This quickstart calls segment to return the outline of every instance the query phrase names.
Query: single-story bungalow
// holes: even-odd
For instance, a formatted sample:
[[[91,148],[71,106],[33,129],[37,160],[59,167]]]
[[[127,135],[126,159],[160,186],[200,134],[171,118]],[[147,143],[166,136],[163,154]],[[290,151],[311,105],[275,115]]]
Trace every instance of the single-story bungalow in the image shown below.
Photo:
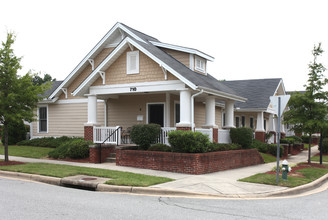
[[[285,91],[282,79],[269,79],[226,81],[219,80],[208,73],[207,69],[208,62],[214,62],[213,57],[196,49],[161,42],[157,39],[120,23],[116,23],[64,80],[54,82],[51,89],[46,92],[45,97],[38,105],[36,114],[38,119],[31,124],[31,138],[51,136],[78,136],[96,142],[102,142],[110,135],[115,133],[109,142],[129,142],[128,137],[121,139],[134,124],[155,123],[161,125],[163,134],[171,130],[196,130],[209,134],[211,140],[218,142],[229,142],[229,128],[245,126],[253,128],[257,139],[264,141],[266,131],[275,133],[275,119],[269,97],[273,95],[284,95]]]

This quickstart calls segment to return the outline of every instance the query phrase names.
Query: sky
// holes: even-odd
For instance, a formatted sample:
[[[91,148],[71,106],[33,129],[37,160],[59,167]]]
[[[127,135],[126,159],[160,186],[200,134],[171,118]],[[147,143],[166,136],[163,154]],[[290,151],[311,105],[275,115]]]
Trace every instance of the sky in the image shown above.
[[[328,1],[324,0],[217,0],[167,0],[163,1],[133,0],[116,1],[108,0],[77,1],[73,0],[40,1],[34,0],[0,0],[0,41],[5,41],[7,31],[13,31],[16,35],[16,41],[14,46],[15,54],[22,58],[21,64],[23,68],[18,73],[22,75],[29,71],[47,73],[58,80],[63,80],[110,29],[117,22],[121,22],[133,28],[156,38],[162,42],[182,46],[194,48],[214,57],[215,61],[208,64],[208,72],[220,80],[232,80],[274,78],[282,78],[287,91],[303,90],[308,78],[308,65],[313,59],[311,51],[320,41],[325,52],[319,60],[328,68]],[[324,74],[328,77],[328,71]]]

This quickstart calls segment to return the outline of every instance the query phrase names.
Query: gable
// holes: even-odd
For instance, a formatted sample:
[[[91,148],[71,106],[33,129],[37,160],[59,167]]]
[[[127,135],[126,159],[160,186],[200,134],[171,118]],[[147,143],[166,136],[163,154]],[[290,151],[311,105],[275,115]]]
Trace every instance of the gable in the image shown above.
[[[113,85],[118,84],[135,83],[144,82],[161,81],[165,81],[165,76],[163,71],[161,67],[144,53],[138,50],[132,50],[139,52],[139,74],[127,74],[127,53],[132,51],[128,47],[105,71],[105,84],[103,84],[103,79],[98,74],[96,81],[90,86]],[[168,72],[167,75],[167,80],[177,80],[177,78]]]

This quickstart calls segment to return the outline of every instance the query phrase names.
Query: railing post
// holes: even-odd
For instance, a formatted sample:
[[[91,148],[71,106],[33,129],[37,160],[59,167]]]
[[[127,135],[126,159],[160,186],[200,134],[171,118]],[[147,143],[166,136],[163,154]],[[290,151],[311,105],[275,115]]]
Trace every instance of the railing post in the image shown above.
[[[117,136],[116,143],[117,141],[117,146],[120,145],[121,145],[121,131],[122,127],[118,126],[116,126]]]

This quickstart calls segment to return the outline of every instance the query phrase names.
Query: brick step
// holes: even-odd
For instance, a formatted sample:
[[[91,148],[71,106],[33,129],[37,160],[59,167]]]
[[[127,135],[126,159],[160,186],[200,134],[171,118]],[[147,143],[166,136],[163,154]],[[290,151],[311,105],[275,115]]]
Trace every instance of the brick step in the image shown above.
[[[116,163],[116,158],[108,158],[110,157],[106,158],[106,160],[104,161],[111,163]]]

